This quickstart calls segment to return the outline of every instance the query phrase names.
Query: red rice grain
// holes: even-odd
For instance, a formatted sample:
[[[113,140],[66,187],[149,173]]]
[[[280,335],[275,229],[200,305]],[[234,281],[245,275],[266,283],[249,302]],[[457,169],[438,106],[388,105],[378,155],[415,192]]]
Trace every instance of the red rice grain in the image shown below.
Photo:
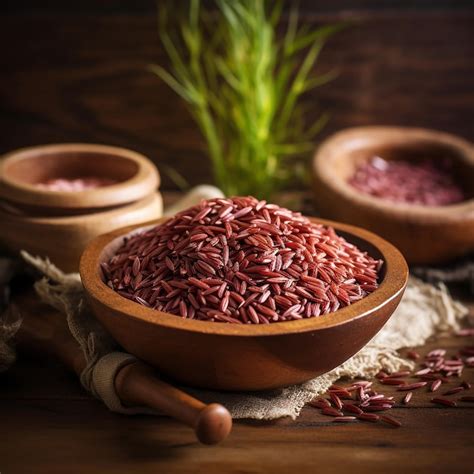
[[[380,420],[385,422],[396,427],[401,427],[402,425],[403,424],[391,416],[385,415],[380,415]]]
[[[397,388],[397,391],[409,391],[418,389],[427,385],[428,382],[424,381],[422,382],[418,382],[401,386]]]
[[[363,410],[362,410],[358,407],[352,404],[348,404],[344,403],[343,406],[343,411],[347,411],[359,415],[363,413]]]
[[[348,390],[344,389],[342,390],[337,390],[339,391],[333,390],[329,390],[330,392],[335,394],[336,395],[341,399],[352,399],[351,393]]]
[[[418,360],[420,358],[420,354],[418,352],[411,350],[407,352],[407,357],[412,360]]]
[[[404,397],[402,401],[403,404],[407,405],[410,401],[413,395],[413,392],[408,392]]]
[[[337,409],[341,410],[343,406],[343,404],[339,397],[333,392],[331,392],[329,393],[331,400]]]
[[[332,421],[337,423],[338,422],[342,423],[351,422],[357,421],[357,417],[353,416],[339,416],[341,417],[337,417]]]
[[[409,376],[412,373],[409,371],[405,370],[403,371],[395,372],[388,375],[386,376],[389,378],[397,378]]]
[[[380,416],[373,413],[362,413],[358,415],[357,414],[357,418],[365,421],[376,422],[380,420]]]
[[[443,393],[444,396],[449,395],[457,394],[458,393],[465,390],[465,388],[463,387],[458,387],[451,389]]]
[[[329,401],[325,399],[319,398],[320,399],[313,400],[308,403],[311,406],[315,408],[321,408],[319,409],[328,408],[332,407]]]
[[[380,380],[381,383],[387,385],[395,385],[399,386],[406,385],[406,383],[404,380],[398,379],[394,379],[387,377]]]
[[[455,401],[443,398],[432,398],[431,401],[431,403],[447,406],[452,407],[456,407],[457,405]]]
[[[336,417],[343,416],[343,414],[342,412],[331,407],[324,407],[321,412],[323,415],[332,416]]]
[[[260,324],[296,320],[328,314],[363,298],[378,287],[378,273],[383,263],[373,258],[335,233],[334,229],[313,223],[298,213],[249,197],[234,197],[208,200],[178,214],[164,223],[126,238],[114,256],[102,266],[104,278],[108,286],[124,297],[151,308],[187,318],[218,322]]]

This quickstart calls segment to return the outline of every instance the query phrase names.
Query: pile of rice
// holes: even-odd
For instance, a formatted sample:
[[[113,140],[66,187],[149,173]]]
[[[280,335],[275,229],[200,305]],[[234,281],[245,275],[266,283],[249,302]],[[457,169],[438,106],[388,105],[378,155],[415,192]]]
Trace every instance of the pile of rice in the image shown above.
[[[328,314],[363,298],[376,289],[382,261],[375,259],[338,235],[333,228],[313,223],[299,213],[250,197],[233,197],[205,201],[176,215],[162,224],[127,238],[111,259],[102,265],[105,280],[109,287],[124,297],[150,308],[178,315],[184,318],[219,322],[257,324],[297,320]]]

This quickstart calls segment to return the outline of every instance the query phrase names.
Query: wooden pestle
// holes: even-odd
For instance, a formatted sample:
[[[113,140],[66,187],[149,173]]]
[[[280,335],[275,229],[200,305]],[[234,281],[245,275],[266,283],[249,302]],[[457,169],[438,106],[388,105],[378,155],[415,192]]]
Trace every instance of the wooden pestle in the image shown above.
[[[213,403],[207,405],[182,391],[159,379],[155,374],[153,368],[142,362],[134,362],[123,367],[116,376],[115,383],[117,394],[125,406],[146,406],[176,419],[193,428],[200,442],[206,444],[216,444],[225,439],[232,429],[232,419],[226,408],[219,404]],[[31,293],[23,294],[14,298],[14,303],[20,311],[23,318],[23,322],[17,337],[20,347],[29,351],[47,353],[59,358],[65,365],[79,375],[87,363],[77,342],[70,333],[64,316],[52,307],[39,302],[36,296]]]

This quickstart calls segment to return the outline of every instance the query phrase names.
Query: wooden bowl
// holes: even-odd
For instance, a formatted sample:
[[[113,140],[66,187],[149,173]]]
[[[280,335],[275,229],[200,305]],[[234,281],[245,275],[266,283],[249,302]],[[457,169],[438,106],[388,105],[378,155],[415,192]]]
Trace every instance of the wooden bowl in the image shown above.
[[[400,249],[410,264],[433,264],[445,262],[468,253],[474,249],[474,148],[472,144],[458,137],[437,131],[415,128],[373,126],[347,129],[331,136],[318,149],[313,159],[314,195],[317,207],[322,216],[340,221],[359,225],[376,233],[390,241]],[[435,207],[394,203],[357,191],[348,182],[358,165],[376,155],[388,160],[450,159],[455,177],[463,187],[469,199],[457,204]]]
[[[150,227],[129,227],[100,236],[88,245],[81,259],[80,272],[88,299],[97,318],[126,350],[159,369],[160,373],[187,385],[222,390],[257,390],[277,388],[305,381],[329,371],[351,357],[379,331],[398,305],[407,282],[408,272],[406,263],[399,251],[386,241],[367,231],[352,226],[312,218],[314,222],[331,225],[344,237],[377,258],[382,258],[385,263],[382,270],[383,279],[378,289],[362,300],[329,315],[296,321],[275,323],[267,325],[242,325],[190,320],[144,307],[119,295],[104,283],[100,263],[108,260],[122,243],[125,236]]]
[[[18,207],[30,210],[40,208],[42,213],[55,210],[74,209],[79,210],[108,207],[126,204],[142,199],[157,190],[160,180],[156,167],[144,156],[131,150],[103,145],[78,143],[80,144],[58,144],[30,147],[11,152],[0,158],[0,198],[13,203]],[[40,188],[36,185],[49,179],[62,178],[72,179],[86,176],[91,176],[113,180],[115,184],[77,192],[52,191]]]
[[[157,191],[159,172],[147,158],[131,150],[101,145],[79,144],[60,144],[26,148],[4,155],[0,162],[0,243],[3,249],[15,253],[23,249],[32,254],[50,258],[53,263],[66,272],[78,271],[80,257],[86,245],[96,236],[127,225],[138,224],[161,217],[163,208],[161,195]],[[68,192],[52,191],[38,188],[37,184],[53,178],[75,178],[91,176],[113,180],[115,184],[82,191]]]
[[[60,216],[43,216],[16,214],[0,207],[0,220],[2,224],[0,230],[0,239],[5,249],[14,254],[26,249],[30,254],[47,257],[64,272],[78,272],[81,255],[84,249],[91,240],[97,236],[128,225],[146,222],[162,215],[163,206],[161,194],[154,193],[138,201],[120,207],[101,210],[92,213]]]

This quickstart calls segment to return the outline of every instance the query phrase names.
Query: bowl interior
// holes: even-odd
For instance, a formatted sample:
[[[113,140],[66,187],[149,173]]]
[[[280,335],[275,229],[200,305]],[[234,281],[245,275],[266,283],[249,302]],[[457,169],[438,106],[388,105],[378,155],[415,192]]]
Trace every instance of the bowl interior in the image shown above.
[[[138,173],[138,164],[127,158],[113,153],[90,150],[60,150],[43,151],[39,150],[28,152],[14,160],[8,160],[4,166],[4,178],[19,184],[34,185],[53,179],[73,179],[89,177],[108,179],[114,183],[119,183],[133,178]]]
[[[152,225],[124,229],[99,237],[86,249],[81,262],[81,276],[87,291],[95,298],[102,300],[106,305],[120,313],[124,313],[131,317],[166,326],[200,332],[239,335],[270,335],[297,332],[338,325],[352,319],[364,316],[399,295],[404,289],[408,276],[408,270],[405,260],[397,249],[381,238],[367,231],[352,226],[319,219],[311,219],[315,222],[333,226],[339,234],[372,256],[383,260],[384,264],[381,270],[379,288],[361,300],[328,315],[295,321],[273,323],[268,325],[241,325],[183,319],[181,317],[148,308],[121,296],[106,285],[99,263],[108,261],[122,243],[124,238],[151,227]]]
[[[474,167],[472,162],[467,159],[464,152],[452,145],[422,138],[413,140],[407,139],[405,143],[376,143],[372,141],[356,140],[350,139],[343,147],[340,154],[334,154],[333,161],[334,171],[346,182],[350,179],[361,164],[377,156],[389,161],[400,161],[418,162],[428,160],[443,166],[448,166],[448,172],[452,174],[455,181],[460,185],[468,199],[472,199],[474,195],[474,189],[472,185],[474,181]]]

